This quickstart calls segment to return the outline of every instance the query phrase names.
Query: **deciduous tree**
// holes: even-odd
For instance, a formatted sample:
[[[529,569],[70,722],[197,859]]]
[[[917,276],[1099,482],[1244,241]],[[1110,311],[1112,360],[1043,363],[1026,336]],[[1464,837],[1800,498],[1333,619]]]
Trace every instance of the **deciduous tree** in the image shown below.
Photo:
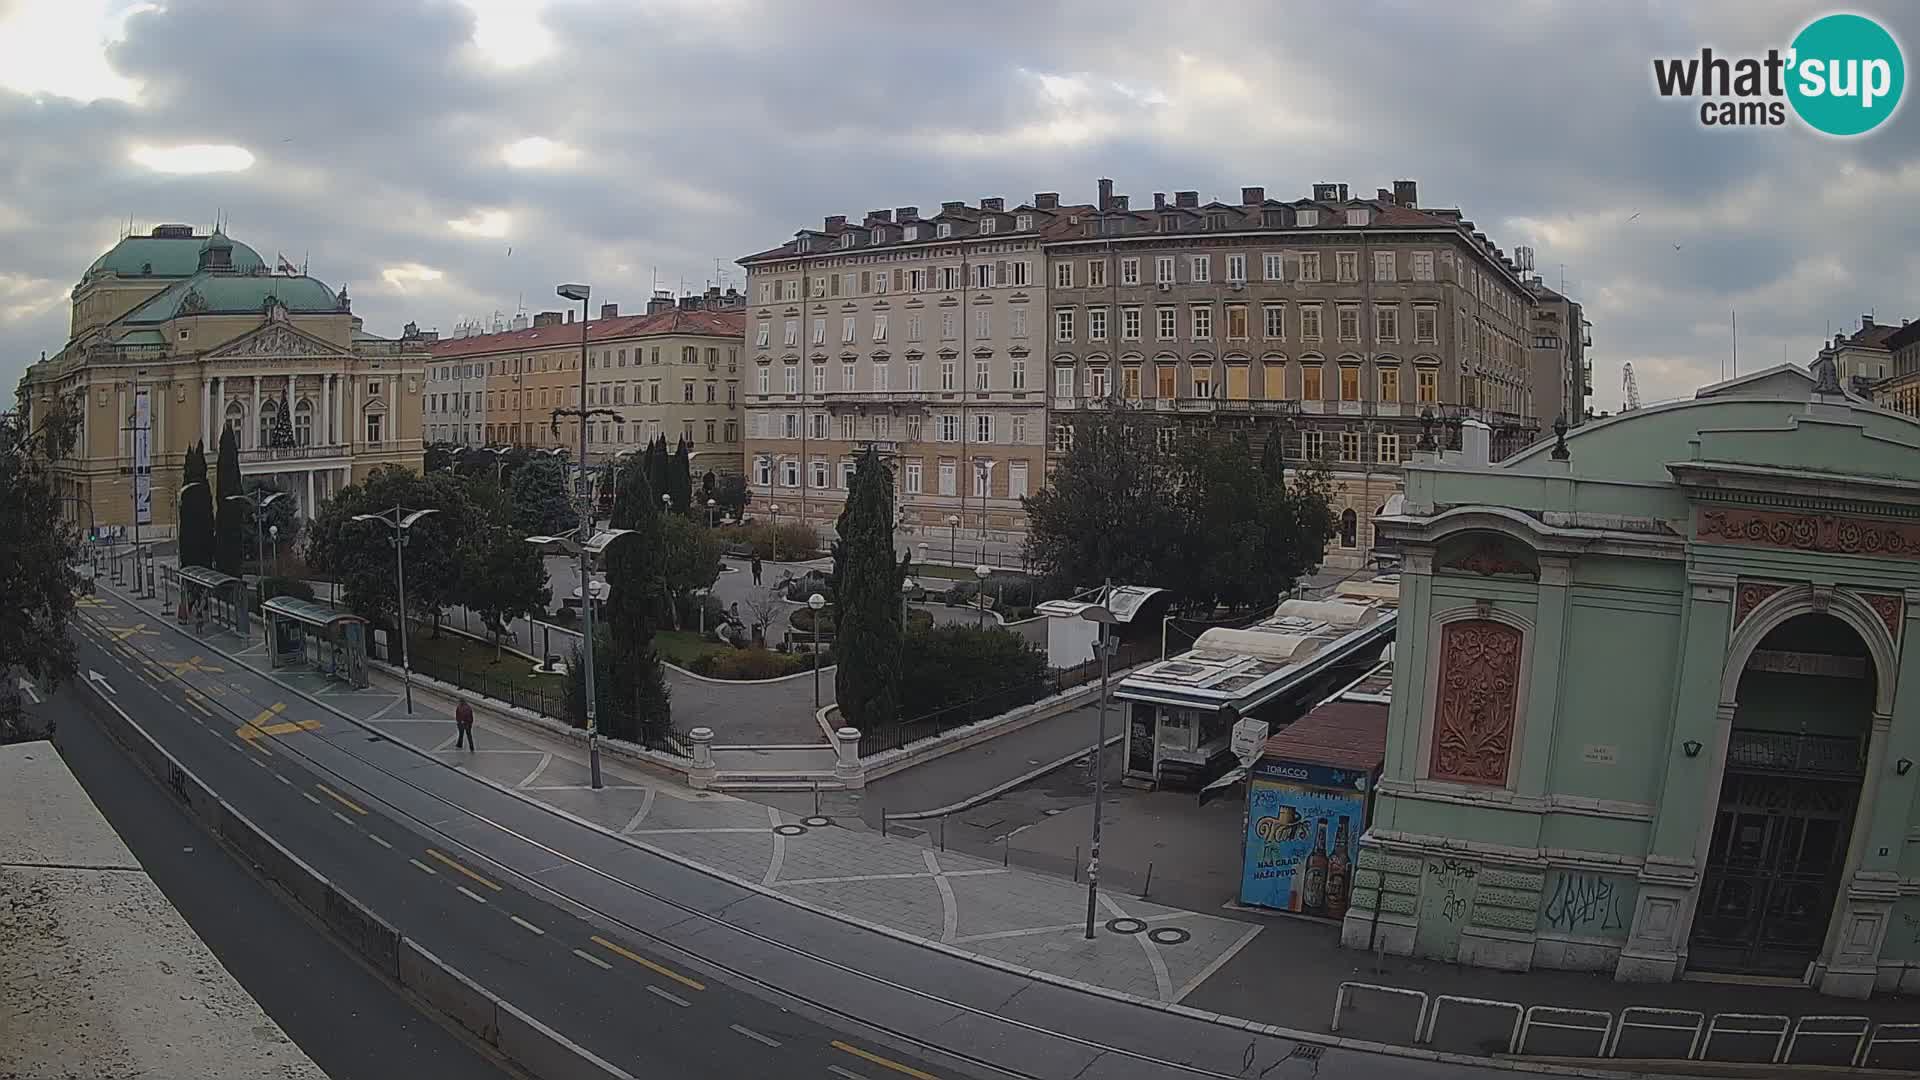
[[[1071,446],[1043,491],[1024,499],[1029,524],[1026,545],[1029,561],[1083,588],[1104,582],[1156,584],[1166,581],[1173,566],[1185,556],[1179,547],[1183,532],[1176,503],[1177,479],[1171,454],[1158,448],[1154,418],[1141,409],[1113,401],[1106,409],[1074,417]]]
[[[526,463],[514,473],[511,490],[514,523],[523,535],[559,535],[578,527],[579,516],[568,490],[564,463],[543,455]]]
[[[484,524],[464,554],[461,598],[465,607],[477,614],[494,638],[498,660],[503,635],[514,620],[543,612],[552,599],[548,576],[540,551],[529,543],[511,526],[497,521]]]
[[[48,467],[49,461],[70,454],[77,429],[76,414],[66,403],[54,402],[36,428],[28,429],[25,417],[15,413],[0,419],[0,523],[0,595],[7,599],[0,606],[0,743],[43,736],[45,732],[29,730],[20,683],[23,678],[49,692],[75,671],[74,647],[68,630],[80,581],[72,566],[79,558],[78,534],[64,516]]]

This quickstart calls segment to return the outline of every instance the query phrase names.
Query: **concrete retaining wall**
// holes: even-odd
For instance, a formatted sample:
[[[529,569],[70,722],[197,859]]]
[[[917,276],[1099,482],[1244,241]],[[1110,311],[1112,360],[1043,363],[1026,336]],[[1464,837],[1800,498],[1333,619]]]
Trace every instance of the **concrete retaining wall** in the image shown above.
[[[348,947],[395,981],[491,1045],[540,1080],[633,1080],[632,1076],[601,1059],[497,997],[398,932],[394,927],[298,858],[222,799],[95,687],[83,697],[104,728],[151,775],[175,792],[195,818],[321,921]]]
[[[1043,720],[1099,700],[1099,684],[1095,682],[1054,695],[964,727],[956,728],[897,750],[886,751],[863,759],[866,777],[869,782],[1021,729]]]

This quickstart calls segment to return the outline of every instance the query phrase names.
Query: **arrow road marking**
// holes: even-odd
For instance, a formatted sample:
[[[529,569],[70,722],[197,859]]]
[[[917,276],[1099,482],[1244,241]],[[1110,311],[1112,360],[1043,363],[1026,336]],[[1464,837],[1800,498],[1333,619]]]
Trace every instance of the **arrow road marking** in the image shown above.
[[[41,700],[37,694],[34,682],[23,675],[16,679],[17,688],[29,698],[32,704],[39,704]]]
[[[105,676],[96,670],[89,668],[87,674],[88,680],[107,692],[117,697],[117,691],[112,686]]]

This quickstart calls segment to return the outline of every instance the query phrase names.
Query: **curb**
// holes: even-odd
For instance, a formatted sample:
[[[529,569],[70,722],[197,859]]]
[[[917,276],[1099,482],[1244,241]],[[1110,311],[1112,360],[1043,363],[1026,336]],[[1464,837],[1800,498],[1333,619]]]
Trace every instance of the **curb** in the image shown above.
[[[616,832],[564,810],[530,798],[524,793],[440,760],[408,743],[392,740],[419,757],[517,799],[531,807],[616,840],[668,862],[748,891],[856,928],[1002,972],[1124,1004],[1135,1005],[1229,1029],[1349,1051],[1478,1068],[1600,1080],[1666,1076],[1670,1074],[1557,1065],[1471,1055],[1348,1038],[1324,1032],[1293,1029],[1140,996],[995,959],[808,902],[714,868]],[[377,732],[373,727],[294,687],[287,688],[306,700],[366,731]],[[256,674],[271,679],[269,675],[207,642],[200,643]]]
[[[1066,766],[1086,756],[1088,752],[1081,750],[1040,766],[992,788],[943,807],[927,810],[884,815],[886,821],[922,820],[963,812],[1019,786]],[[1103,749],[1117,744],[1124,738],[1125,732],[1108,737],[1102,744]]]
[[[324,925],[336,942],[515,1063],[541,1077],[597,1077],[606,1080],[634,1080],[633,1075],[609,1063],[490,992],[401,933],[359,901],[312,868],[223,799],[90,682],[89,710],[150,777],[179,796],[190,816]]]

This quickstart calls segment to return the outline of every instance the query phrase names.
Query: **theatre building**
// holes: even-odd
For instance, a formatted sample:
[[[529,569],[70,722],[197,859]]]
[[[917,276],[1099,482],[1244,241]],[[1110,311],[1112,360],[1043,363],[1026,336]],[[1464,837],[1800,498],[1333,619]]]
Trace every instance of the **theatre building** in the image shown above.
[[[1374,813],[1362,838],[1342,937],[1346,945],[1511,970],[1537,967],[1607,971],[1626,981],[1670,981],[1692,971],[1783,977],[1844,997],[1920,990],[1920,648],[1907,634],[1920,632],[1920,424],[1844,392],[1828,360],[1814,373],[1787,365],[1706,388],[1688,400],[1628,411],[1542,442],[1491,467],[1444,464],[1425,451],[1408,467],[1405,507],[1379,524],[1405,551],[1387,753]]]

